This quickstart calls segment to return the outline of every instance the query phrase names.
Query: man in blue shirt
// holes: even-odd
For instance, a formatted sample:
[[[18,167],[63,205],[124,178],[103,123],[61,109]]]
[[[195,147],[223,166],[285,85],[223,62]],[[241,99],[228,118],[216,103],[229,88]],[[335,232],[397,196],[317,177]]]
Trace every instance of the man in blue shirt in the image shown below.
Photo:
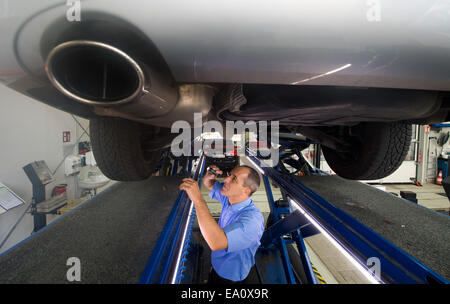
[[[229,176],[222,183],[215,181],[215,175],[209,172],[203,177],[203,183],[210,191],[210,197],[219,201],[223,205],[218,225],[211,215],[196,181],[190,178],[185,178],[180,186],[180,190],[185,190],[196,207],[196,213],[201,232],[206,242],[212,251],[211,257],[212,269],[211,278],[215,281],[232,283],[245,280],[255,262],[255,253],[260,244],[260,240],[264,231],[264,219],[262,214],[250,197],[258,188],[260,183],[259,175],[253,168],[246,166],[238,166],[231,171]],[[222,174],[221,170],[215,166],[209,166],[218,173]]]

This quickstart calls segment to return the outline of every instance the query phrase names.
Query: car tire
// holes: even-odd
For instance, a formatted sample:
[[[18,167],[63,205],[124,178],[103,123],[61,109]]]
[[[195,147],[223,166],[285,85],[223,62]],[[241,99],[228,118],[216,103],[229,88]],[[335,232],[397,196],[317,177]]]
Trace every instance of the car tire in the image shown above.
[[[154,172],[160,158],[162,150],[147,152],[142,148],[142,140],[144,131],[153,127],[149,126],[144,126],[138,123],[126,120],[115,118],[96,118],[90,120],[90,135],[92,148],[97,165],[104,175],[113,180],[122,181],[138,181],[146,179]]]
[[[390,175],[401,165],[409,149],[411,141],[412,125],[398,122],[392,123],[362,123],[353,128],[354,134],[358,134],[358,140],[352,139],[351,153],[338,152],[324,146],[322,148],[324,157],[331,168],[335,173],[344,178],[356,180],[371,180],[380,179]]]

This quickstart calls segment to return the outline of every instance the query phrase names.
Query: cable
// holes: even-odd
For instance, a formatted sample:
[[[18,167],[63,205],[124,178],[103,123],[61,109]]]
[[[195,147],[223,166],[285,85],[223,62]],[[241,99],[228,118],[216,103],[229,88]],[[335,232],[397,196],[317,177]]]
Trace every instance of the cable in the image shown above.
[[[25,215],[29,210],[32,207],[33,203],[30,203],[30,204],[20,217],[13,226],[4,239],[0,245],[0,249],[1,249],[8,239],[17,226],[21,221]]]
[[[71,115],[72,117],[84,132],[90,137],[90,134],[89,133],[81,124],[75,117],[72,113]]]

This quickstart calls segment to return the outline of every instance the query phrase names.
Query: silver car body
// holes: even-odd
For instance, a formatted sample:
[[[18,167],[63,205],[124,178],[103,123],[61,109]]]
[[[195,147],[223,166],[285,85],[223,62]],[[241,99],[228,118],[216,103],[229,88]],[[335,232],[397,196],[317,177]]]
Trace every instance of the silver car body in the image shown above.
[[[66,18],[68,22],[80,22],[72,18],[77,16],[82,21],[89,12],[99,12],[129,22],[145,34],[157,48],[169,67],[175,81],[182,83],[245,83],[374,87],[450,91],[450,1],[440,0],[417,0],[413,1],[397,0],[327,0],[227,1],[197,0],[186,1],[132,0],[122,1],[100,0],[42,0],[38,1],[18,0],[1,0],[0,5],[0,80],[8,84],[26,75],[45,76],[44,67],[45,59],[41,52],[42,35],[57,19]]]

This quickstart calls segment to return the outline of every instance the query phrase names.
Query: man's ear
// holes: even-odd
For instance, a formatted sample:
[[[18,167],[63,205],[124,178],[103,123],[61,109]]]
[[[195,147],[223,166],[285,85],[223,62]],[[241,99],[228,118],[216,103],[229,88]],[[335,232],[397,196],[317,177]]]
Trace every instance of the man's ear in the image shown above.
[[[245,187],[244,190],[247,196],[250,197],[251,193],[251,191],[250,187]]]

